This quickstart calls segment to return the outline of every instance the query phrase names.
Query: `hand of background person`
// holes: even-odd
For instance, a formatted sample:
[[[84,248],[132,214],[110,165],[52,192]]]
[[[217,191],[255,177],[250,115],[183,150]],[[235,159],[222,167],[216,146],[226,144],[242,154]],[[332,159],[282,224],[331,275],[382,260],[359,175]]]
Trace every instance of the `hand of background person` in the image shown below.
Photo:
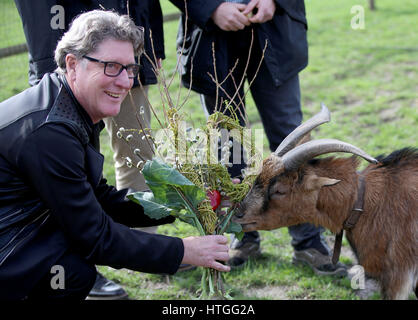
[[[157,60],[156,67],[160,70],[162,67],[162,62],[163,64],[162,59],[163,58],[158,58]]]
[[[245,9],[242,13],[247,16],[252,13],[255,8],[257,8],[257,13],[249,18],[250,23],[263,23],[268,21],[272,19],[274,15],[276,9],[276,5],[274,1],[275,0],[251,0],[247,5]]]
[[[184,249],[184,254],[182,264],[189,264],[197,266],[208,267],[221,271],[230,271],[230,267],[217,261],[229,261],[229,252],[228,240],[225,236],[219,235],[207,235],[209,236],[189,237],[183,239]]]
[[[212,15],[212,19],[217,26],[221,29],[225,31],[237,31],[243,29],[251,24],[249,18],[243,14],[243,10],[247,9],[247,6],[243,4],[232,3],[228,2],[224,2],[218,6]]]

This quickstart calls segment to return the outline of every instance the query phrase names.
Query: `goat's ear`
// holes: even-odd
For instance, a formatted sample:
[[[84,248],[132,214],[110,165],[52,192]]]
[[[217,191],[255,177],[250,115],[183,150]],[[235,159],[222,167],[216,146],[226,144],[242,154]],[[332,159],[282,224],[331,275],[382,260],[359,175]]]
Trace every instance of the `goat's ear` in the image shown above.
[[[308,175],[305,181],[305,186],[307,190],[314,190],[319,189],[324,186],[331,186],[336,184],[340,182],[341,180],[334,179],[326,177],[319,177],[314,174],[310,174],[312,175]]]

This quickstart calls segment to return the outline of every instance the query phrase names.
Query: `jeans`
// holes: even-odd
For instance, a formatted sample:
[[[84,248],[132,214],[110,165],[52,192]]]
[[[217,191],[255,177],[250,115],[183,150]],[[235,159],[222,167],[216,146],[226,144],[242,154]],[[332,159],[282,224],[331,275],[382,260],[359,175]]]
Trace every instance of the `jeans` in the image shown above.
[[[119,114],[113,117],[103,119],[110,137],[110,143],[113,153],[113,157],[115,164],[115,173],[116,187],[118,190],[128,188],[132,191],[144,191],[149,189],[143,176],[136,166],[137,162],[141,160],[152,160],[153,154],[153,146],[145,140],[142,139],[144,133],[140,132],[141,128],[147,129],[151,128],[151,112],[146,94],[148,93],[149,86],[142,88],[138,86],[131,89],[128,95],[121,104],[121,108]],[[117,132],[121,127],[125,128],[133,137],[129,143],[117,137]],[[151,233],[156,233],[158,227],[152,227],[136,228],[139,230]],[[127,167],[125,157],[130,157],[134,164],[132,167]],[[140,148],[141,159],[133,153],[133,148]],[[143,110],[142,115],[140,110]],[[128,134],[124,133],[125,137]]]
[[[142,128],[150,128],[151,114],[147,99],[145,95],[148,91],[148,87],[144,87],[144,91],[139,87],[135,87],[130,90],[130,94],[122,102],[119,114],[113,117],[103,119],[110,138],[110,143],[113,153],[113,158],[115,162],[115,169],[116,187],[118,190],[126,188],[130,188],[137,191],[144,191],[149,189],[145,182],[144,177],[136,167],[137,162],[143,159],[147,160],[151,160],[153,156],[153,152],[152,145],[141,139],[144,134],[139,130]],[[128,133],[124,133],[125,138],[129,133],[133,136],[129,143],[117,137],[117,132],[121,127],[125,128]],[[131,167],[127,167],[125,157],[130,157],[134,165]],[[132,150],[139,147],[141,158],[134,154]],[[141,105],[144,113],[140,115]]]

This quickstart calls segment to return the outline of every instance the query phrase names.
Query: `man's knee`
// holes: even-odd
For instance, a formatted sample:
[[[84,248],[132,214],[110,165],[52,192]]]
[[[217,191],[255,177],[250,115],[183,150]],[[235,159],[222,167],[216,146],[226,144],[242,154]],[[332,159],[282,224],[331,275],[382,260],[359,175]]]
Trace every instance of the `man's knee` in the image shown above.
[[[95,266],[89,263],[78,255],[70,254],[65,254],[62,258],[57,261],[56,264],[52,266],[50,272],[43,277],[28,296],[28,300],[57,300],[61,299],[66,300],[84,300],[89,293],[95,282],[97,272]]]
[[[68,261],[65,265],[65,290],[69,298],[77,299],[82,300],[87,296],[91,289],[94,285],[96,279],[97,271],[94,265],[87,263],[83,258],[77,257],[72,260]]]

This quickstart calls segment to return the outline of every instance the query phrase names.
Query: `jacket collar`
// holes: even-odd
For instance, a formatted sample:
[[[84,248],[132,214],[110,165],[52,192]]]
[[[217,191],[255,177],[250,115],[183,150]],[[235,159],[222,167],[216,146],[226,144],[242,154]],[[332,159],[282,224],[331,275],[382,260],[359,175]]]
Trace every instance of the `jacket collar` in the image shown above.
[[[83,144],[91,143],[99,151],[99,133],[104,127],[103,120],[96,124],[93,123],[90,117],[83,107],[80,104],[74,95],[68,83],[63,75],[52,74],[58,78],[61,87],[52,107],[47,117],[46,122],[55,122],[66,123],[76,130],[75,132]]]
[[[97,150],[100,150],[99,140],[100,132],[104,129],[105,125],[101,119],[98,123],[94,124],[88,114],[78,101],[74,95],[64,75],[59,75],[60,79],[63,84],[64,88],[66,89],[84,121],[87,127],[90,138],[90,141]]]
[[[85,124],[90,133],[92,132],[94,125],[89,115],[88,114],[78,101],[74,95],[69,84],[68,83],[65,76],[60,74],[59,77],[60,80],[63,85],[63,86],[69,95],[75,107],[79,113]]]

